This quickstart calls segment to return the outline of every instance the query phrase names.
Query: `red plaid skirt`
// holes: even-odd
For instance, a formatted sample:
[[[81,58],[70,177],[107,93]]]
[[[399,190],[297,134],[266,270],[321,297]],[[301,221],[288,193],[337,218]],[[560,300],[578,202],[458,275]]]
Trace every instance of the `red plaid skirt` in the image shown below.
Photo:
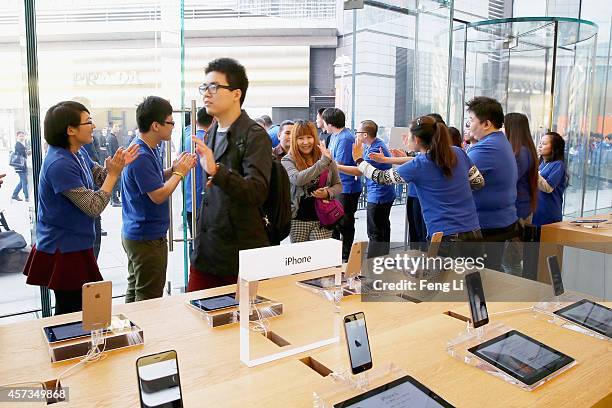
[[[83,284],[88,282],[103,281],[94,255],[93,248],[76,252],[62,253],[58,250],[53,254],[37,251],[34,245],[30,253],[23,272],[27,277],[26,283],[32,285],[45,286],[53,290],[81,290]]]

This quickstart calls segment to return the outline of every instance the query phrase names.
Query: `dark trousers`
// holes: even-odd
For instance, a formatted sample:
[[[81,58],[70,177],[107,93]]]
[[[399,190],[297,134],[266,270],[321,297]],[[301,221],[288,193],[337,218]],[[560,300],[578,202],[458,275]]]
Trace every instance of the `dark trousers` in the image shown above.
[[[347,261],[349,256],[352,244],[353,244],[355,232],[355,214],[361,192],[355,193],[342,193],[338,198],[343,205],[345,214],[333,232],[332,238],[339,239],[342,237],[342,254],[343,262]]]
[[[77,312],[82,310],[82,291],[80,290],[66,291],[54,290],[55,300],[55,315],[59,315],[68,313]]]
[[[369,240],[367,258],[373,258],[379,256],[386,255],[389,253],[391,228],[389,216],[393,203],[373,203],[367,202],[367,232]]]
[[[486,268],[500,271],[504,253],[505,243],[508,240],[517,237],[519,233],[518,223],[516,222],[505,227],[497,228],[481,229],[484,245],[484,249],[486,253],[485,266]]]
[[[424,250],[426,247],[425,243],[427,242],[427,229],[423,218],[422,211],[418,197],[409,197],[407,199],[407,206],[406,210],[407,212],[410,246],[411,249],[419,249]]]
[[[25,200],[29,200],[28,182],[27,171],[23,171],[25,172],[16,172],[19,177],[19,182],[15,188],[12,195],[13,198],[16,198],[21,190],[23,190]]]

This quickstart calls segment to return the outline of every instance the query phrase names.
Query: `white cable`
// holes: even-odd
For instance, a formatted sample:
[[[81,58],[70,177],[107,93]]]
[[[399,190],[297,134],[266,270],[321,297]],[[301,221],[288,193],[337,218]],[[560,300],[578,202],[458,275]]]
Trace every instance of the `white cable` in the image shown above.
[[[106,346],[106,337],[102,330],[94,330],[91,334],[91,346],[86,355],[77,363],[71,366],[59,374],[56,380],[55,387],[53,387],[57,390],[59,385],[60,379],[68,373],[81,365],[89,363],[96,362],[103,358]],[[100,351],[99,345],[102,344],[102,348]]]
[[[532,311],[534,310],[533,306],[525,308],[514,309],[503,311],[491,313],[490,312],[489,316],[493,316],[503,314],[517,312],[522,311],[526,311],[530,310]]]
[[[260,332],[259,333],[263,332],[265,337],[267,338],[268,329],[267,328],[268,324],[267,319],[263,318],[260,312],[255,303],[251,304],[251,305],[257,314],[258,318],[259,319],[255,322],[250,322],[252,326],[251,329],[256,332]],[[249,318],[250,320],[250,315]]]

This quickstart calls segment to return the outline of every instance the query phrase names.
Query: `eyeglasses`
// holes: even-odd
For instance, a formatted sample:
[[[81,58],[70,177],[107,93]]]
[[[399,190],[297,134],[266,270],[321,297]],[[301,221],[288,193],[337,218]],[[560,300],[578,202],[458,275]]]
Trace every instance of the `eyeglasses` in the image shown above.
[[[173,121],[166,121],[163,123],[168,124],[174,126],[175,126],[175,122]]]
[[[203,95],[206,93],[205,92],[209,91],[211,95],[217,94],[219,88],[226,89],[232,91],[236,89],[238,89],[227,85],[225,85],[213,83],[207,84],[208,83],[203,83],[198,87],[199,93]]]
[[[81,123],[79,123],[79,126],[84,125],[93,125],[93,121],[91,118],[89,121]]]

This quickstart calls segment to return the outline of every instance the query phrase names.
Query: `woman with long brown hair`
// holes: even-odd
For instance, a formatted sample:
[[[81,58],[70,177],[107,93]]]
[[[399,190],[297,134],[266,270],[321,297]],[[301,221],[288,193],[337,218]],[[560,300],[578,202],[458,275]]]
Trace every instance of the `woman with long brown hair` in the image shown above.
[[[537,185],[538,179],[538,161],[537,154],[530,130],[529,123],[527,116],[521,113],[508,113],[504,119],[504,123],[505,133],[512,147],[516,159],[518,172],[517,187],[517,197],[516,201],[517,215],[521,224],[530,223],[537,204],[538,189]]]
[[[331,238],[333,231],[321,226],[315,208],[315,199],[321,199],[328,200],[336,197],[343,191],[337,167],[324,143],[319,141],[316,128],[313,123],[304,121],[298,119],[293,127],[290,138],[291,138],[289,153],[280,160],[287,171],[291,185],[292,209],[292,220],[290,234],[291,243]],[[323,187],[319,187],[321,176],[326,179]]]
[[[421,153],[412,160],[395,169],[380,171],[363,160],[363,145],[358,139],[353,149],[353,156],[359,168],[365,176],[381,184],[395,184],[413,182],[421,205],[429,240],[435,232],[442,232],[444,240],[474,241],[481,238],[480,227],[471,189],[480,189],[484,184],[484,180],[465,152],[459,148],[451,146],[447,129],[445,125],[428,116],[421,116],[410,123],[410,134],[403,139],[410,151],[417,151]]]

